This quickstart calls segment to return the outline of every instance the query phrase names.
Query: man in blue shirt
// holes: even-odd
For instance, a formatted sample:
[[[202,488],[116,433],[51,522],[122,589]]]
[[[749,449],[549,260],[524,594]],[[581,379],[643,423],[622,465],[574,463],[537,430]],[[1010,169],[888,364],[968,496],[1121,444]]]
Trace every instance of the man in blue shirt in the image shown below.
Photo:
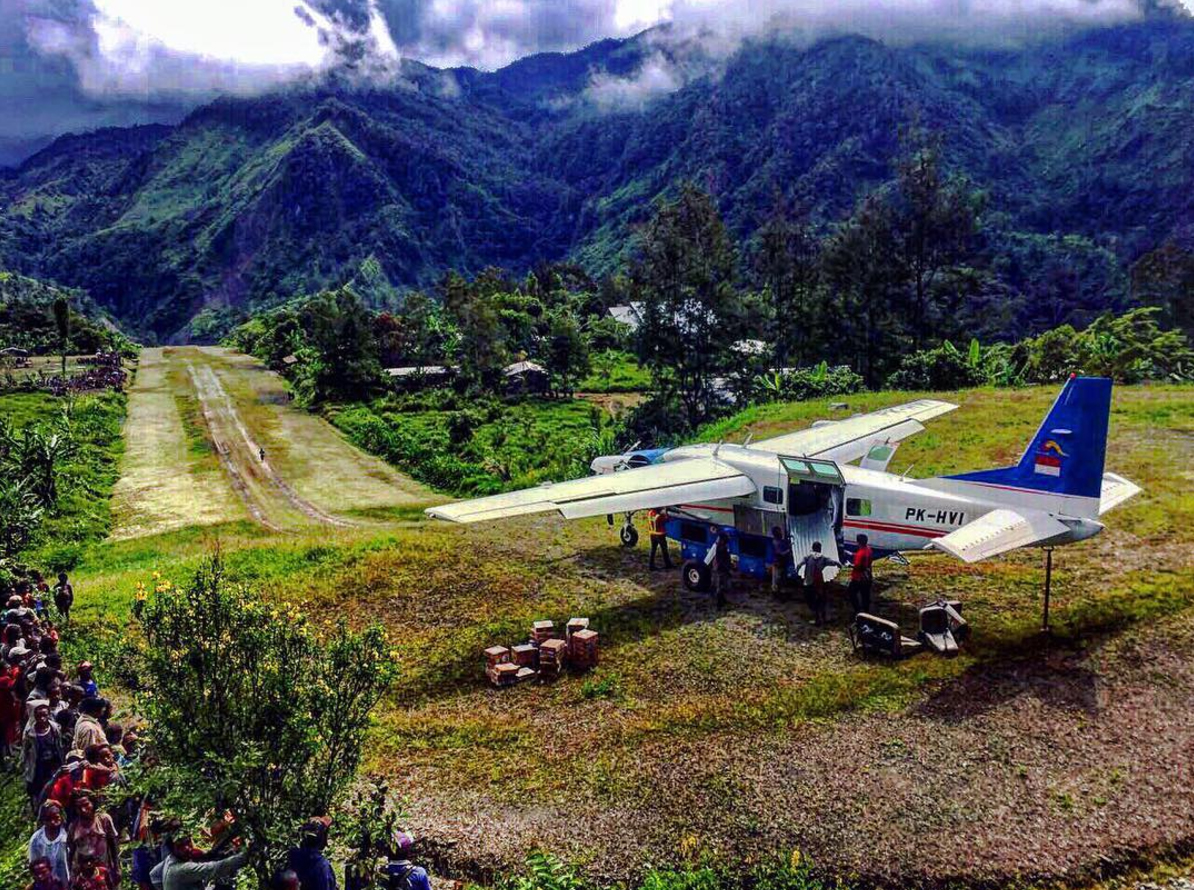
[[[324,852],[328,843],[328,833],[332,820],[325,816],[311,819],[303,828],[300,846],[289,851],[286,868],[293,870],[298,877],[301,890],[337,890],[337,884],[332,867]]]

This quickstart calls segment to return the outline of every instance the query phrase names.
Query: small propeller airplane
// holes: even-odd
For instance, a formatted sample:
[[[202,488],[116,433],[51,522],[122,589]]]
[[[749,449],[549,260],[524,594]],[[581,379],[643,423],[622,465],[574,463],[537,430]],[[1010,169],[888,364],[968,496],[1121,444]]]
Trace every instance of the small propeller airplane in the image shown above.
[[[1050,548],[1087,539],[1104,530],[1099,516],[1142,491],[1136,484],[1104,469],[1112,387],[1109,378],[1070,377],[1016,466],[918,480],[885,472],[900,442],[924,429],[923,422],[957,409],[951,402],[922,399],[756,442],[693,445],[597,457],[590,477],[429,508],[429,516],[465,524],[553,511],[568,519],[624,513],[622,542],[631,547],[638,539],[631,520],[635,511],[668,508],[667,536],[679,542],[684,559],[684,582],[690,589],[707,590],[711,574],[705,558],[720,531],[727,531],[741,572],[762,577],[772,555],[772,529],[785,530],[798,557],[818,541],[831,559],[852,554],[864,533],[877,558],[900,558],[902,551],[933,549],[972,563],[1027,546]]]

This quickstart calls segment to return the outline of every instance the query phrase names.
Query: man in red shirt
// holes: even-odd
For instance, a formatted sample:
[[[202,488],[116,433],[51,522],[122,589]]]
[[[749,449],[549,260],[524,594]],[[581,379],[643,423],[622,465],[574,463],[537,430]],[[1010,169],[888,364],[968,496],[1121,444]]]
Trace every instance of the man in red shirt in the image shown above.
[[[855,614],[862,612],[870,612],[871,605],[873,552],[868,543],[868,535],[860,534],[857,539],[857,546],[853,556],[851,580],[848,587],[848,591]]]

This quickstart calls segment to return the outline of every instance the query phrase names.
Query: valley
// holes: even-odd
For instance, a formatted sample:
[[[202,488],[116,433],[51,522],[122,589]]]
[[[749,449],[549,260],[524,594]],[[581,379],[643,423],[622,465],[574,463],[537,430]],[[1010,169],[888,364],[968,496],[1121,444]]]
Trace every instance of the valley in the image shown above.
[[[831,873],[866,883],[936,886],[1060,880],[1078,883],[1186,845],[1194,834],[1194,812],[1185,793],[1194,699],[1194,592],[1191,407],[1185,387],[1117,387],[1112,424],[1112,467],[1145,485],[1145,494],[1115,514],[1099,538],[1058,552],[1052,638],[1038,635],[1041,555],[1029,550],[973,567],[914,554],[909,567],[878,567],[879,612],[907,624],[928,598],[957,597],[976,634],[958,659],[923,656],[895,664],[861,661],[850,652],[840,591],[828,629],[811,627],[802,603],[776,601],[753,583],[740,583],[721,613],[706,596],[683,591],[675,575],[647,573],[643,549],[625,550],[602,519],[566,524],[551,516],[463,528],[422,520],[416,507],[436,497],[351,450],[325,422],[276,402],[276,379],[233,352],[186,348],[151,354],[131,398],[129,434],[137,433],[136,404],[166,378],[181,417],[199,418],[206,397],[217,440],[227,441],[268,524],[254,520],[214,454],[193,457],[185,477],[207,480],[188,506],[180,484],[174,526],[118,494],[121,534],[88,554],[75,572],[82,619],[108,625],[129,609],[135,584],[155,571],[179,583],[217,540],[234,578],[323,622],[381,620],[397,638],[402,678],[385,700],[366,750],[365,773],[383,777],[408,800],[411,824],[428,840],[442,874],[485,881],[517,869],[533,849],[548,849],[604,883],[633,879],[648,863],[684,867],[711,861],[758,861],[794,848]],[[963,406],[905,445],[899,456],[925,475],[995,464],[1012,457],[1054,393],[1047,387],[939,393]],[[535,618],[588,615],[602,636],[602,664],[590,675],[496,691],[483,681],[481,649],[522,638]],[[755,407],[723,424],[728,441],[801,427],[827,412],[826,401]],[[255,465],[236,417],[298,498],[339,523],[304,514]],[[195,444],[180,418],[160,472]],[[853,395],[850,409],[868,410],[908,398],[907,393]],[[146,463],[136,456],[126,462],[120,492]],[[219,381],[193,386],[186,365]]]

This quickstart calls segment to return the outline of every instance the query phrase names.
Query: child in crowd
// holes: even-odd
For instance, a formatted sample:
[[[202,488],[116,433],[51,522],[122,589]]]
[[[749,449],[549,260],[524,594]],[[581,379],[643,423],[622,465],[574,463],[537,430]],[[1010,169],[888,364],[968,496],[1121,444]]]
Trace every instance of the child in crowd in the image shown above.
[[[68,885],[55,875],[48,860],[44,858],[39,858],[30,863],[30,872],[33,879],[31,883],[27,885],[27,890],[68,890]]]

